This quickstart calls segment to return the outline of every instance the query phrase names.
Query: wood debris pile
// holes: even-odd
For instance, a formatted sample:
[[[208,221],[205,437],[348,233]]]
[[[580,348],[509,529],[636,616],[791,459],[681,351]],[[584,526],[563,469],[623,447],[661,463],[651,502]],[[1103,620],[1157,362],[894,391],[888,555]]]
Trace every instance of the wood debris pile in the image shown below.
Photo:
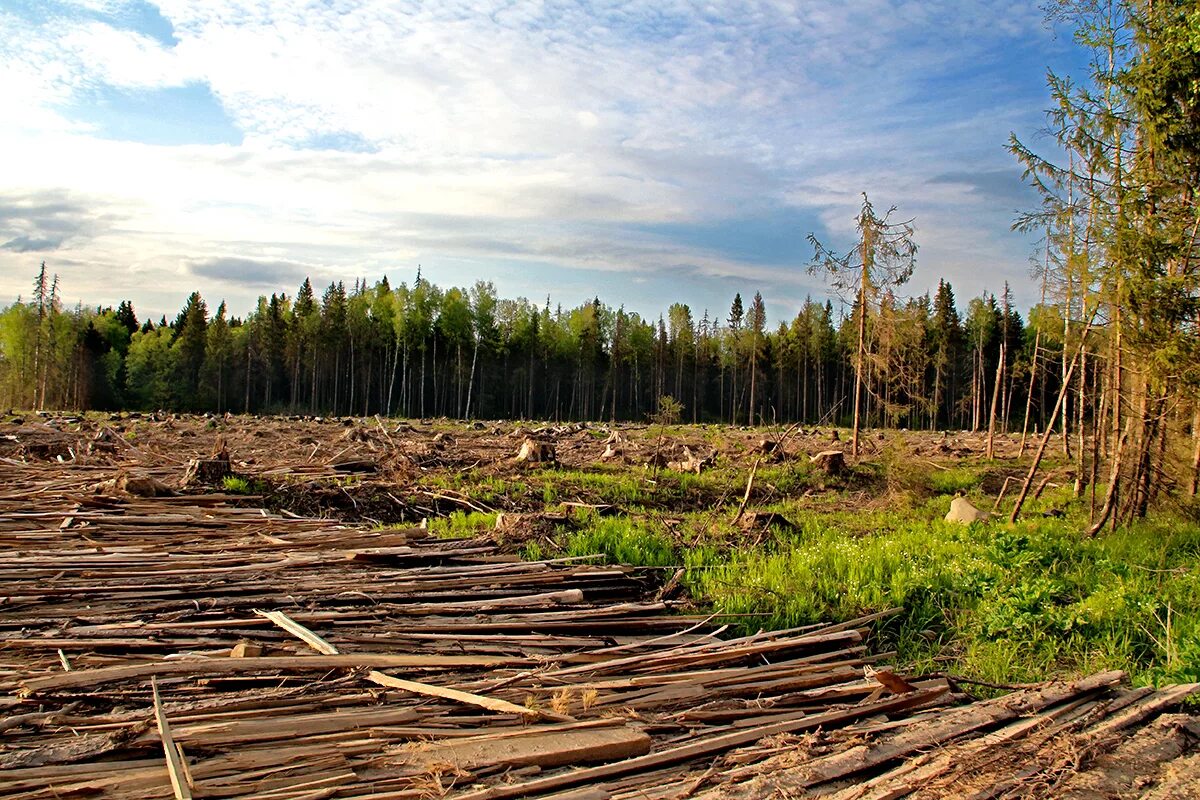
[[[139,474],[179,487],[188,454],[172,462],[138,455],[139,442],[106,461],[0,461],[0,796],[19,798],[412,798],[641,798],[958,796],[956,786],[1057,798],[1059,789],[1140,764],[1138,775],[1166,775],[1146,789],[1196,777],[1196,721],[1173,713],[1195,686],[1126,690],[1117,672],[973,702],[946,679],[906,680],[884,668],[888,654],[870,654],[863,640],[876,615],[847,623],[741,636],[661,599],[631,570],[570,560],[521,562],[486,540],[436,540],[419,528],[392,529],[267,513],[232,495],[189,489],[147,494],[117,491],[120,476]]]

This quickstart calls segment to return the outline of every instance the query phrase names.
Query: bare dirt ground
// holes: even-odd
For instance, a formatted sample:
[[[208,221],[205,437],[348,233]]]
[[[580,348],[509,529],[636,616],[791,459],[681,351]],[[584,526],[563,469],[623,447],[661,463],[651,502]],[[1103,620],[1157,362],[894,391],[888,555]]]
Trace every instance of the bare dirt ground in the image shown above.
[[[230,455],[232,473],[259,480],[269,502],[297,513],[336,515],[340,518],[394,523],[472,508],[453,492],[434,492],[429,483],[467,473],[473,479],[525,480],[540,463],[517,459],[526,441],[545,447],[557,469],[609,475],[625,471],[699,472],[719,467],[739,494],[754,463],[808,462],[822,452],[847,449],[848,431],[831,428],[733,428],[726,426],[669,426],[591,423],[535,424],[516,422],[386,421],[378,419],[286,417],[215,417],[135,414],[13,418],[0,438],[0,456],[32,462],[61,460],[100,469],[134,457],[137,470],[171,483],[192,459],[204,459],[223,449]],[[984,456],[987,441],[985,433],[866,432],[862,434],[863,458],[946,467]],[[1005,479],[1024,474],[1015,461],[1021,437],[1012,433],[995,437],[996,468],[984,477],[984,490],[998,493]],[[510,491],[487,507],[495,511],[525,512],[541,510],[546,504],[535,486],[530,492]],[[877,497],[885,490],[864,470],[851,480],[809,491],[809,495],[860,490]],[[697,493],[692,503],[700,508],[722,498]],[[676,511],[695,510],[679,506],[681,498],[672,498]]]

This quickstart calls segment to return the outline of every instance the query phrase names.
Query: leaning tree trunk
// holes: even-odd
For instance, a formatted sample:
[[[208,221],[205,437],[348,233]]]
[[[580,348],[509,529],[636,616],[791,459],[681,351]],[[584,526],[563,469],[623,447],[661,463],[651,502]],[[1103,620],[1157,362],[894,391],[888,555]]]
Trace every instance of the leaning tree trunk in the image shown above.
[[[1124,432],[1120,435],[1110,469],[1109,481],[1104,502],[1099,515],[1087,532],[1087,536],[1095,536],[1111,518],[1115,519],[1114,512],[1119,496],[1120,477],[1123,464],[1123,457],[1130,432],[1128,422]]]
[[[1053,434],[1053,425],[1048,425],[1043,434],[1028,473],[1025,479],[1010,516],[1010,522],[1014,523],[1018,520],[1022,506],[1028,495],[1032,483],[1049,442]],[[1085,327],[1081,338],[1079,347],[1070,361],[1052,413],[1050,419],[1055,419],[1063,408],[1065,397],[1067,393],[1070,379],[1073,374],[1080,357],[1082,346],[1091,325],[1090,320]]]
[[[997,414],[997,407],[1000,397],[1006,358],[1006,342],[1001,341],[1001,344],[990,411],[986,452],[986,456],[990,461],[994,456],[994,438]]]
[[[475,343],[474,351],[471,363],[471,372],[468,387],[467,397],[464,418],[470,419],[470,410],[472,399],[479,346],[479,338],[477,335]]]
[[[864,253],[863,264],[863,271],[860,281],[859,315],[857,357],[855,363],[854,401],[853,410],[851,455],[857,459],[859,452],[860,409],[863,379],[862,374],[864,366],[867,304],[866,300],[867,282],[869,277],[866,254],[867,250],[866,236],[864,239],[863,249]]]
[[[1200,404],[1198,404],[1195,413],[1192,425],[1192,431],[1195,442],[1192,469],[1192,475],[1190,487],[1190,494],[1195,497],[1200,491]]]

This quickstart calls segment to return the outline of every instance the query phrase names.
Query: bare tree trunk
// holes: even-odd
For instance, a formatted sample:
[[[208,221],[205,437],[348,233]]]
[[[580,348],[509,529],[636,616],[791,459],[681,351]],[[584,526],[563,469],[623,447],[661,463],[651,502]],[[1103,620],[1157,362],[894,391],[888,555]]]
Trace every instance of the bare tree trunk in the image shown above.
[[[939,352],[935,368],[935,377],[933,395],[933,400],[930,424],[930,430],[933,431],[937,430],[940,412],[940,406],[942,401],[941,392],[942,371],[943,367],[941,353]]]
[[[317,408],[317,356],[315,350],[312,356],[312,365],[310,387],[310,413],[316,414]]]
[[[1070,417],[1068,407],[1068,393],[1063,395],[1063,401],[1060,405],[1061,414],[1052,415],[1052,421],[1061,418],[1061,438],[1064,457],[1071,459],[1069,431],[1069,423]],[[1064,323],[1064,346],[1062,366],[1062,380],[1064,393],[1068,391],[1070,380],[1066,355],[1066,350],[1069,334],[1069,319],[1070,309],[1068,300]]]
[[[980,414],[979,407],[980,403],[979,399],[981,391],[979,387],[980,379],[980,350],[977,346],[972,355],[971,409],[971,428],[972,432],[978,431]]]
[[[470,409],[472,400],[475,374],[479,347],[479,338],[477,335],[475,343],[474,351],[471,363],[471,374],[469,379],[465,413],[463,418],[470,419]]]
[[[1126,428],[1119,438],[1110,468],[1109,483],[1106,491],[1105,500],[1098,518],[1093,523],[1087,532],[1087,536],[1095,536],[1113,516],[1118,497],[1123,457],[1130,432],[1128,422]]]
[[[857,355],[855,363],[854,400],[853,413],[852,438],[852,456],[858,458],[859,452],[860,407],[863,379],[862,375],[864,366],[867,304],[867,282],[869,278],[868,265],[868,237],[864,236],[863,247],[863,269],[860,281],[859,316]]]
[[[756,396],[756,382],[757,366],[756,362],[757,350],[757,330],[752,334],[751,347],[750,384],[750,393],[748,415],[748,423],[751,427],[755,424]]]
[[[1053,426],[1047,426],[1015,504],[1010,516],[1010,522],[1014,523],[1018,520],[1021,508],[1027,496],[1050,439],[1053,434]],[[1058,395],[1051,419],[1056,418],[1062,409],[1069,385],[1070,378],[1079,360],[1082,344],[1091,325],[1090,320],[1084,329],[1080,345],[1069,363],[1063,384]]]
[[[251,347],[247,346],[246,371],[246,376],[244,400],[244,413],[249,414],[251,374]]]
[[[1192,431],[1195,442],[1190,489],[1190,494],[1195,497],[1200,491],[1200,404],[1198,404],[1193,418]]]
[[[1100,409],[1093,415],[1092,428],[1092,437],[1088,484],[1090,490],[1089,509],[1089,520],[1094,523],[1096,512],[1097,486],[1102,448],[1102,441],[1105,437],[1105,424],[1108,417],[1108,406],[1110,399],[1110,394],[1102,390],[1100,374],[1101,370],[1095,369],[1091,396],[1100,398]]]
[[[355,340],[353,334],[350,337],[350,353],[349,376],[348,413],[351,417],[354,413],[356,381],[355,369],[356,355]]]
[[[397,342],[393,342],[390,349],[391,357],[391,372],[388,383],[385,405],[384,416],[391,417],[393,412],[393,397],[395,385],[397,369],[399,364],[400,349]]]
[[[733,353],[731,377],[730,398],[730,425],[737,425],[737,357],[736,334],[732,342]]]
[[[371,382],[373,375],[370,362],[370,351],[368,348],[367,362],[365,367],[362,371],[365,377],[363,391],[363,417],[369,416],[369,412],[371,388]]]
[[[1085,438],[1084,417],[1086,393],[1087,363],[1087,348],[1081,343],[1080,367],[1077,377],[1076,410],[1077,444],[1077,465],[1074,492],[1077,499],[1081,497],[1084,488],[1085,462]]]
[[[994,456],[994,437],[997,415],[997,407],[1000,399],[1006,356],[1006,342],[1002,341],[1001,344],[990,411],[986,452],[986,456],[990,461]]]

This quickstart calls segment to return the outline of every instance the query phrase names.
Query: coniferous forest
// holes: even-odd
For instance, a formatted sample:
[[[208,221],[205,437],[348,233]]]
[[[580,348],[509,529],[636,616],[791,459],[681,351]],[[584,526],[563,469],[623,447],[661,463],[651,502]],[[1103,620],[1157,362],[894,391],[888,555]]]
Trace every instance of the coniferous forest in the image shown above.
[[[3,313],[3,384],[0,405],[24,408],[122,409],[473,418],[644,420],[664,394],[679,400],[687,421],[743,424],[848,422],[852,407],[858,313],[843,314],[830,300],[809,300],[791,321],[769,329],[764,298],[735,296],[720,316],[675,303],[655,320],[611,307],[598,298],[574,308],[497,297],[491,283],[443,289],[419,277],[411,285],[357,282],[349,289],[339,281],[318,291],[306,280],[294,294],[272,293],[244,318],[229,315],[223,303],[213,310],[197,292],[189,296],[175,319],[141,320],[129,301],[112,308],[63,310],[55,279],[38,271],[31,301],[12,305]],[[870,426],[978,429],[987,425],[1002,342],[1010,355],[1002,372],[997,411],[1005,425],[1022,425],[1030,377],[1034,376],[1031,424],[1043,427],[1059,385],[1063,320],[1053,305],[1033,309],[1036,331],[1002,296],[975,297],[960,311],[951,285],[943,281],[935,295],[906,300],[883,297],[869,309],[865,417]]]

